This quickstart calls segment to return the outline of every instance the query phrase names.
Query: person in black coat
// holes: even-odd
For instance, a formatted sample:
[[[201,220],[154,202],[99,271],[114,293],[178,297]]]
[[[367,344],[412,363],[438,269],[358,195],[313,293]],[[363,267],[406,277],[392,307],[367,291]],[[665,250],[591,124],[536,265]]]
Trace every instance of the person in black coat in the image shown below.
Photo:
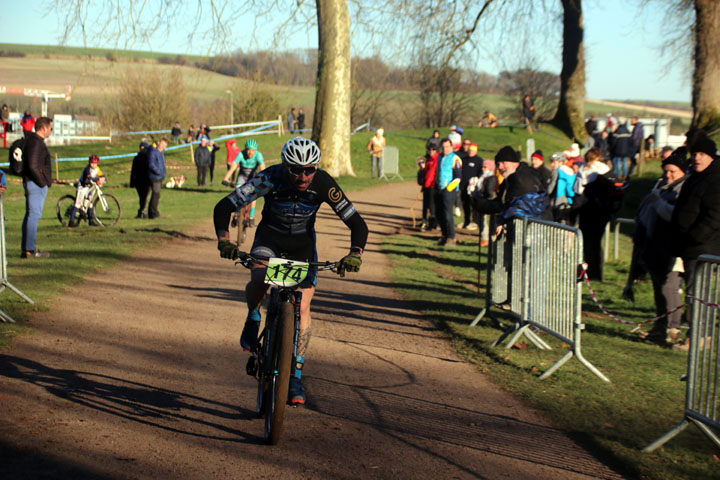
[[[620,118],[620,123],[617,129],[610,135],[610,151],[612,159],[613,169],[613,173],[620,178],[626,178],[627,174],[628,162],[635,154],[635,149],[633,143],[632,136],[628,129],[624,118]]]
[[[139,207],[138,212],[135,218],[149,218],[145,208],[147,204],[147,199],[150,187],[148,161],[147,152],[148,144],[143,140],[139,146],[139,152],[134,158],[132,163],[130,179],[130,187],[135,188],[138,195],[139,203]]]
[[[35,124],[35,132],[28,132],[23,153],[22,171],[23,183],[26,200],[26,209],[22,224],[21,258],[30,258],[47,257],[50,253],[38,251],[36,243],[38,223],[42,216],[42,211],[47,194],[52,182],[51,159],[45,141],[52,133],[52,120],[47,117],[40,117]]]
[[[546,191],[548,191],[548,188],[552,180],[553,175],[551,170],[545,166],[543,154],[541,150],[536,150],[531,156],[530,160],[533,171],[538,178],[541,182]]]
[[[464,216],[464,220],[460,228],[472,230],[477,230],[479,225],[478,217],[473,208],[471,196],[468,189],[471,179],[478,179],[482,174],[482,167],[483,159],[477,155],[478,147],[475,143],[469,143],[466,156],[463,159],[461,182],[459,186],[460,190],[460,198]]]

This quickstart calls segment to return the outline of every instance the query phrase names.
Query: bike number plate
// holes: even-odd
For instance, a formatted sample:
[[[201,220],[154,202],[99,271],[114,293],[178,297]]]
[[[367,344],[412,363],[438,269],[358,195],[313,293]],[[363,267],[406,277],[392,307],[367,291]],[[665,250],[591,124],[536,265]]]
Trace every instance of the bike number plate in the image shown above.
[[[297,285],[305,279],[308,273],[309,268],[309,264],[306,262],[276,258],[269,258],[265,279],[266,283],[278,286],[289,287]]]

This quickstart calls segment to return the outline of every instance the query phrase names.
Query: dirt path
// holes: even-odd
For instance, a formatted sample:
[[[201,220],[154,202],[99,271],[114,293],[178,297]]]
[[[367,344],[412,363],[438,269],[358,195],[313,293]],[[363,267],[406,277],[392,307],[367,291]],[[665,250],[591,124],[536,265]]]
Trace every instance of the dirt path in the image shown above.
[[[171,241],[94,278],[31,320],[36,332],[15,340],[0,356],[0,476],[5,479],[34,478],[322,478],[345,479],[368,478],[621,478],[518,400],[494,386],[472,366],[459,360],[448,342],[393,292],[387,273],[388,260],[377,252],[381,237],[408,223],[408,210],[418,187],[410,183],[378,187],[351,195],[371,227],[371,236],[361,273],[345,279],[322,275],[314,302],[313,336],[305,375],[309,398],[306,408],[290,408],[286,414],[286,429],[281,444],[273,448],[262,444],[262,422],[253,417],[256,382],[244,373],[245,357],[237,343],[246,308],[240,302],[247,272],[218,257],[209,222],[192,237]],[[348,247],[347,229],[325,206],[319,214],[319,256],[324,259],[339,259]]]

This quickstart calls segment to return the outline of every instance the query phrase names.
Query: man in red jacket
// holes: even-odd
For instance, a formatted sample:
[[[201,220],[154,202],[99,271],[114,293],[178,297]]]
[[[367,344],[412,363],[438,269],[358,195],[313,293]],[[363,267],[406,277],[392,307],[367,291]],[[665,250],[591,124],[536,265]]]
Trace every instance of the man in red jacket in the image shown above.
[[[30,111],[26,110],[20,122],[23,129],[25,138],[28,138],[32,132],[35,125],[36,121],[32,115],[31,115]]]
[[[26,212],[22,224],[21,258],[48,257],[50,253],[38,251],[36,247],[37,226],[42,214],[43,207],[48,190],[52,182],[51,159],[45,141],[50,135],[52,131],[52,120],[46,117],[40,117],[35,123],[35,132],[29,132],[25,145],[22,177],[26,200]]]

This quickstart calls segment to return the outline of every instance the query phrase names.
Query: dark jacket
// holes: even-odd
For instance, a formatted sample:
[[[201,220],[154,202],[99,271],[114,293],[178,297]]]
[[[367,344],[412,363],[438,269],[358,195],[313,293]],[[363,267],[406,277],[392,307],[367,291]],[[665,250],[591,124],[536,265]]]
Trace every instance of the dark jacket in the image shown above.
[[[427,140],[426,145],[426,152],[431,146],[434,147],[437,152],[441,152],[442,151],[441,144],[442,138],[440,137],[434,138],[436,137],[431,137]]]
[[[683,258],[695,259],[702,254],[720,255],[720,161],[716,158],[702,173],[693,172],[686,181],[678,197],[673,213],[671,225],[675,234],[675,253]]]
[[[462,160],[463,162],[460,186],[461,193],[465,191],[469,183],[470,178],[482,176],[482,167],[483,159],[477,155],[473,156],[465,156]]]
[[[148,149],[148,163],[149,173],[148,177],[151,182],[160,181],[164,179],[166,175],[166,168],[164,154],[151,145]]]
[[[131,169],[130,182],[130,188],[141,188],[146,187],[149,183],[148,155],[146,150],[144,149],[139,151],[137,155],[134,157]]]
[[[546,192],[548,192],[548,188],[553,178],[553,174],[551,170],[544,165],[541,165],[537,168],[532,168],[532,171],[541,182]]]
[[[41,187],[49,186],[52,182],[51,158],[47,147],[43,138],[34,132],[29,132],[28,136],[25,142],[25,147],[23,151],[23,182],[29,180]]]
[[[198,146],[194,154],[194,160],[197,167],[209,167],[211,163],[211,154],[210,147],[206,146],[207,147]]]
[[[635,153],[632,137],[630,133],[625,125],[621,125],[610,135],[610,149],[612,158],[619,157],[632,157]]]
[[[644,138],[644,125],[639,121],[634,125],[631,137],[632,137],[632,141],[633,145],[634,153],[639,153],[641,146],[641,144]]]
[[[475,207],[482,213],[488,214],[499,213],[504,207],[509,205],[515,198],[528,193],[535,193],[544,192],[545,190],[539,179],[533,172],[533,168],[524,163],[520,163],[516,171],[507,177],[500,186],[497,198],[490,200],[483,200],[477,196],[473,197],[475,203]]]

